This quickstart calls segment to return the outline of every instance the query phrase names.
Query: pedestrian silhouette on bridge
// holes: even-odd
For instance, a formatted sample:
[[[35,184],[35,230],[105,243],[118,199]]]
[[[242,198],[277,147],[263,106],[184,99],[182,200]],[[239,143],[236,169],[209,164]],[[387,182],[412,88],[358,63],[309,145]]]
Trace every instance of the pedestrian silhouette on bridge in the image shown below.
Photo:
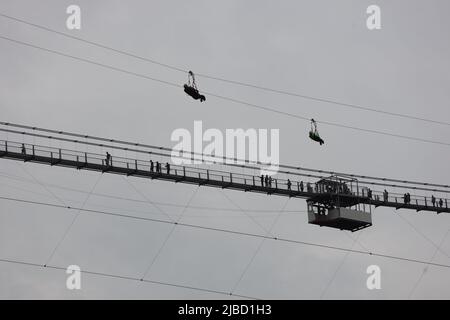
[[[110,166],[111,164],[111,156],[108,151],[107,153],[106,151],[106,158],[105,163],[106,161],[106,166]]]
[[[167,161],[166,166],[167,175],[168,174],[170,174],[170,165]]]
[[[383,196],[383,198],[384,202],[388,202],[388,193],[386,189],[384,189]]]
[[[22,155],[26,155],[26,151],[25,144],[22,144],[22,146],[21,151]]]
[[[289,178],[287,181],[287,186],[288,190],[291,190],[291,182]]]

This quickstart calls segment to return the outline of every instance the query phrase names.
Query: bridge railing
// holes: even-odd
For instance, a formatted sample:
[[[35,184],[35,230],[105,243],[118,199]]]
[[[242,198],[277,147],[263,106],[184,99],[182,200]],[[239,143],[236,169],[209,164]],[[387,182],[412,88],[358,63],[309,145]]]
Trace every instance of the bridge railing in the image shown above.
[[[165,163],[160,163],[160,173],[186,177],[197,178],[205,180],[212,180],[249,186],[250,189],[253,186],[264,187],[270,189],[287,190],[312,193],[313,194],[326,194],[330,193],[343,194],[347,194],[355,196],[367,197],[371,199],[399,204],[399,208],[405,201],[404,194],[389,192],[386,194],[379,191],[371,190],[367,187],[361,186],[357,184],[349,184],[347,190],[330,190],[315,182],[292,179],[272,178],[270,185],[265,180],[265,176],[261,184],[261,177],[253,174],[240,173],[220,170],[170,164],[170,168],[168,172]],[[148,171],[157,172],[156,165],[156,161],[153,162],[153,171],[150,160],[134,159],[112,156],[109,164],[107,164],[105,155],[91,152],[87,152],[44,146],[30,144],[4,140],[0,142],[0,151],[3,151],[22,154],[26,157],[44,157],[52,159],[56,163],[60,160],[65,160],[79,163],[80,167],[86,163],[99,165],[105,167],[109,166],[131,170]],[[447,208],[450,204],[450,200],[440,197],[434,199],[430,196],[411,195],[409,203],[414,205],[432,207],[443,207]]]

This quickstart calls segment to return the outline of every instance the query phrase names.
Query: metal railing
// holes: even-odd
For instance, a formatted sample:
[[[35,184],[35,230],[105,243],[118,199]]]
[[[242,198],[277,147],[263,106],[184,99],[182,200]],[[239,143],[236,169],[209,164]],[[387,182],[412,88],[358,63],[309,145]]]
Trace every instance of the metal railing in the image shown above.
[[[249,188],[257,186],[267,188],[269,194],[273,190],[282,190],[314,194],[332,194],[356,196],[382,202],[398,203],[399,207],[406,204],[436,208],[448,208],[450,200],[445,198],[430,196],[411,195],[410,200],[405,203],[405,194],[372,190],[362,183],[349,183],[336,188],[328,187],[322,183],[292,179],[274,178],[266,176],[261,177],[252,174],[201,168],[190,166],[185,166],[158,162],[160,161],[133,159],[129,158],[112,156],[107,164],[106,155],[90,152],[85,152],[45,146],[10,141],[0,140],[0,151],[19,154],[26,158],[41,157],[50,158],[51,163],[56,164],[63,160],[76,162],[80,168],[87,164],[98,165],[104,167],[105,171],[109,168],[119,168],[131,171],[144,171],[164,175],[178,176],[182,178],[189,177],[207,181],[211,180],[248,186]]]

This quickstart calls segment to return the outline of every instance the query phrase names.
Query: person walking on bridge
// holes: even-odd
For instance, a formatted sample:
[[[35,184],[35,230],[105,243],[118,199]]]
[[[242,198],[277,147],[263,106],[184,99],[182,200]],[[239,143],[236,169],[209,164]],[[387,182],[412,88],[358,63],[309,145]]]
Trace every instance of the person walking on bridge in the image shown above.
[[[108,151],[107,153],[106,151],[106,158],[105,160],[106,166],[110,166],[111,164],[111,156]]]
[[[166,166],[167,175],[168,174],[170,174],[170,165],[167,161]]]
[[[388,193],[386,189],[384,189],[383,196],[383,198],[384,202],[388,202]]]

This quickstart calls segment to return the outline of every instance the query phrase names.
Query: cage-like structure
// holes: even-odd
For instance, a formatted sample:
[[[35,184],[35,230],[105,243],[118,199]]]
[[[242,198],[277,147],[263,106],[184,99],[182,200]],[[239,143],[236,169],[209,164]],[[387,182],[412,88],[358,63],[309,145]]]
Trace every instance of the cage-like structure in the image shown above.
[[[359,187],[357,179],[341,176],[334,175],[320,180],[315,184],[314,191],[314,195],[307,199],[308,222],[312,224],[340,229],[343,230],[357,231],[372,225],[371,211],[371,207],[360,200],[367,196],[367,191]]]

